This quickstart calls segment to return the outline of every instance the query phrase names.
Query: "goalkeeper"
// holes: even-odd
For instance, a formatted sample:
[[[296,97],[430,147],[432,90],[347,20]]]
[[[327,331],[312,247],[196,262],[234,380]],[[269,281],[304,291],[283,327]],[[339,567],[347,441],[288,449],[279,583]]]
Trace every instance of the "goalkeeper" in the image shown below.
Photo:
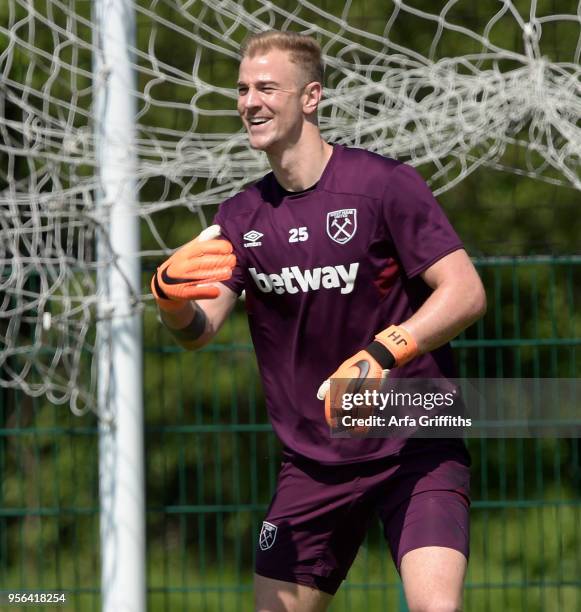
[[[252,36],[243,47],[238,82],[238,109],[252,148],[265,152],[273,172],[221,204],[211,231],[181,248],[159,268],[151,283],[163,320],[183,346],[195,350],[212,339],[243,291],[270,419],[285,451],[276,489],[257,541],[255,592],[257,611],[324,611],[347,574],[373,516],[378,513],[411,610],[460,610],[469,539],[469,456],[461,440],[438,440],[330,437],[327,421],[334,420],[327,381],[335,373],[348,376],[385,375],[396,378],[452,378],[456,376],[449,340],[484,314],[486,300],[482,285],[458,237],[423,180],[412,167],[364,150],[323,141],[316,116],[322,96],[323,69],[319,44],[310,37],[290,33],[268,32]]]

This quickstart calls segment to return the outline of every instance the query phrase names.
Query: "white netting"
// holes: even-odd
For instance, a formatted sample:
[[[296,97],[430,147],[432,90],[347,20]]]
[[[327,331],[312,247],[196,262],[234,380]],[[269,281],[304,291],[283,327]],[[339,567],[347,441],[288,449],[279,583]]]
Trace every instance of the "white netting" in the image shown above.
[[[142,0],[128,3],[137,15],[138,35],[134,57],[138,77],[137,176],[144,232],[142,256],[158,258],[192,234],[192,226],[168,231],[179,212],[193,213],[200,225],[205,225],[207,209],[266,171],[266,157],[249,149],[234,110],[238,43],[251,31],[278,28],[315,34],[323,46],[327,67],[326,97],[322,109],[321,128],[327,140],[358,145],[409,161],[428,176],[437,194],[449,189],[482,165],[581,189],[579,174],[581,154],[581,4],[573,1],[531,2],[453,0],[440,3],[429,1],[325,2],[322,9],[305,0],[297,2],[206,0]],[[107,70],[92,74],[93,55],[99,53],[99,36],[90,14],[91,3],[68,0],[4,0],[0,12],[0,384],[69,404],[75,411],[91,405],[95,384],[93,361],[97,268],[115,264],[115,254],[111,249],[105,261],[97,261],[94,245],[97,233],[106,238],[107,212],[95,211],[96,171],[94,93],[107,82]]]

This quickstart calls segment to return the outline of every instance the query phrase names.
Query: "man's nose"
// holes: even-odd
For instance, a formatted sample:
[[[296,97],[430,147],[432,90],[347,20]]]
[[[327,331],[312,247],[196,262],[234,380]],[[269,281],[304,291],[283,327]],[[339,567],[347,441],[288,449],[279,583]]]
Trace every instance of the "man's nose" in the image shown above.
[[[260,106],[260,101],[259,94],[254,88],[249,88],[248,91],[244,97],[243,104],[244,102],[244,108],[248,109],[258,107]]]

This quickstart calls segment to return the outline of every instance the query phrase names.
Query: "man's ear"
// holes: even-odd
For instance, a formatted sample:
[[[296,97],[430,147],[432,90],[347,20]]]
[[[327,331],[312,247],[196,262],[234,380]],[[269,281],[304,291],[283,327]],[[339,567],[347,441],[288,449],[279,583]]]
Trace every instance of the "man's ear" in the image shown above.
[[[323,95],[321,83],[314,81],[305,85],[303,96],[303,112],[308,115],[311,115],[316,112]]]

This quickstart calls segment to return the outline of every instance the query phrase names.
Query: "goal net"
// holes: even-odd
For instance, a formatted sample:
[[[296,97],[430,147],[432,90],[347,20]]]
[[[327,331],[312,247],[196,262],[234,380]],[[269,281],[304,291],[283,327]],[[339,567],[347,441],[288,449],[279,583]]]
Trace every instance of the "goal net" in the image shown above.
[[[429,181],[436,195],[451,189],[480,167],[492,168],[579,190],[581,145],[581,4],[575,1],[451,0],[447,2],[396,0],[377,2],[331,2],[244,0],[124,0],[137,19],[136,46],[131,49],[138,88],[131,92],[137,103],[134,147],[142,242],[140,257],[145,264],[160,260],[211,220],[215,205],[267,171],[266,157],[250,149],[235,110],[237,61],[240,42],[251,32],[275,28],[313,34],[322,44],[327,70],[320,124],[326,140],[367,148],[414,164]],[[90,12],[92,3],[75,0],[5,0],[0,8],[0,384],[69,405],[77,413],[93,407],[96,384],[95,330],[98,298],[97,272],[115,265],[117,252],[107,244],[108,209],[95,207],[99,184],[95,133],[100,127],[95,111],[95,94],[107,81],[107,65],[94,70],[101,50],[102,33]],[[142,295],[132,300],[132,309],[152,306],[145,280]]]

